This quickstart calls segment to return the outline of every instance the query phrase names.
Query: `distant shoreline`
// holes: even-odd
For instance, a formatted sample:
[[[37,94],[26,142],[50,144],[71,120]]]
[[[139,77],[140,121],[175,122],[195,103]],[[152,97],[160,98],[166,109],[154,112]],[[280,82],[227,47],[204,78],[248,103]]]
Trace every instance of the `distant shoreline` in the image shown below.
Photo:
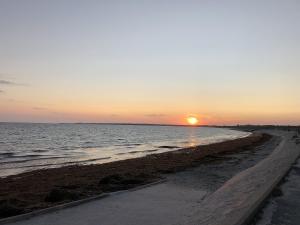
[[[162,174],[176,172],[187,168],[196,166],[211,159],[218,158],[218,154],[223,154],[250,149],[269,140],[270,136],[261,134],[253,134],[246,137],[203,146],[199,146],[146,156],[141,158],[137,158],[96,165],[86,165],[68,166],[57,168],[38,170],[11,176],[4,178],[0,178],[0,211],[5,212],[0,217],[6,217],[34,211],[34,210],[46,208],[60,204],[90,197],[106,192],[128,189],[155,181],[159,180]]]
[[[48,125],[54,124],[52,125],[58,124],[62,124],[62,125],[66,124],[66,125],[70,124],[74,125],[78,124],[79,125],[83,124],[84,125],[116,125],[133,126],[165,126],[184,127],[216,127],[218,126],[202,125],[193,125],[181,124],[183,125],[177,124],[160,124],[142,123],[99,123],[81,122],[56,122],[58,123],[54,122],[0,122],[0,124],[50,124]]]
[[[22,122],[18,122],[0,121],[0,124],[50,124],[48,125],[54,124],[52,125],[59,124],[64,124],[68,125],[68,124],[99,125],[118,125],[131,126],[129,125],[136,126],[162,126],[183,127],[203,127],[224,128],[229,128],[241,130],[251,129],[253,130],[274,128],[274,129],[278,128],[285,129],[291,128],[292,129],[300,129],[300,124],[298,125],[292,125],[284,124],[286,125],[273,124],[269,124],[259,125],[253,124],[231,125],[199,125],[177,124],[166,124],[144,123],[117,123],[111,122],[113,123],[106,122],[108,123],[102,122]]]

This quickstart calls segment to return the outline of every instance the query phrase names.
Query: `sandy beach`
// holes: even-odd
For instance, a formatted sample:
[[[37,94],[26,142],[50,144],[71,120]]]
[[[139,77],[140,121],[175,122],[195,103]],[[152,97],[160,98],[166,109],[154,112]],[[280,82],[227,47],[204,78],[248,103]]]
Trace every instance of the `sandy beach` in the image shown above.
[[[300,181],[300,133],[299,48],[300,26],[300,1],[133,1],[129,0],[101,1],[42,1],[0,1],[0,122],[0,224],[27,225],[262,225],[300,225]]]
[[[1,217],[4,218],[37,210],[76,200],[83,199],[103,193],[133,188],[145,184],[162,179],[162,175],[180,171],[197,166],[210,161],[221,159],[223,154],[242,151],[251,149],[269,140],[270,136],[265,134],[253,134],[248,137],[209,145],[183,149],[165,153],[149,155],[145,157],[120,161],[98,165],[78,166],[71,166],[59,168],[39,170],[8,177],[0,179],[0,197]]]
[[[267,140],[242,149],[244,151],[230,151],[230,154],[220,153],[215,157],[208,157],[208,160],[203,160],[195,167],[189,167],[176,173],[160,174],[164,178],[164,182],[142,188],[108,194],[107,197],[71,207],[64,208],[23,216],[0,221],[4,224],[8,223],[16,225],[29,225],[33,224],[40,225],[87,225],[107,224],[112,225],[130,225],[135,224],[154,225],[158,224],[173,225],[215,224],[219,225],[230,224],[241,225],[252,218],[256,219],[255,213],[259,205],[272,190],[275,185],[285,173],[299,154],[298,138],[293,138],[295,133],[278,130],[266,130],[272,137]]]

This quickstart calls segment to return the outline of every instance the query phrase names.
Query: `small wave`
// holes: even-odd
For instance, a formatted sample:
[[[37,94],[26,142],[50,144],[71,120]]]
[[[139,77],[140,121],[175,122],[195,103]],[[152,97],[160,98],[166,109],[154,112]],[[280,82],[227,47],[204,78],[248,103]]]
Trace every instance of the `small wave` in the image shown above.
[[[143,144],[137,143],[133,143],[135,144],[130,144],[134,146],[139,146]]]
[[[114,155],[124,155],[128,153],[126,152],[124,153],[118,153]]]
[[[5,158],[18,159],[18,158],[23,159],[31,158],[36,158],[46,156],[52,156],[50,155],[46,155],[30,154],[25,155],[19,156],[21,155],[17,155],[14,153],[0,153],[0,156],[4,156]],[[33,160],[35,159],[31,159]]]
[[[32,151],[38,153],[41,152],[48,152],[50,150],[45,150],[40,149],[36,150],[34,150]],[[52,150],[52,149],[51,148],[51,150]]]
[[[58,148],[58,150],[64,150],[62,151],[66,150],[70,151],[68,150],[74,150],[92,148],[103,147],[101,146],[90,146],[92,145],[88,146],[83,146],[84,145],[80,146],[63,146]]]
[[[82,149],[90,149],[100,148],[104,147],[101,145],[95,145],[97,146],[82,146]]]
[[[143,152],[147,152],[145,151],[132,151],[128,152],[117,153],[114,155],[119,155],[132,154],[140,153]]]
[[[152,150],[147,150],[135,151],[127,152],[130,154],[143,153],[155,152],[159,150],[158,149],[154,149]]]
[[[147,150],[143,152],[154,152],[159,151],[157,149],[155,150]]]
[[[97,158],[85,160],[79,161],[74,161],[70,163],[81,163],[90,162],[102,160],[110,159],[112,157],[104,157],[100,158]]]
[[[55,166],[60,167],[58,166],[68,165],[84,163],[92,162],[102,160],[109,159],[112,157],[105,157],[101,158],[98,158],[86,160],[78,161],[69,161],[61,163],[51,163],[43,164],[29,165],[19,166],[13,167],[14,169],[27,168],[45,167],[51,166]],[[15,163],[14,161],[13,163]]]
[[[78,147],[74,147],[76,146],[72,147],[64,146],[59,148],[61,149],[59,150],[74,150],[80,148]]]
[[[112,146],[121,147],[130,147],[132,145],[126,144],[116,144]]]
[[[0,153],[0,156],[4,156],[6,158],[11,157],[15,154],[14,153],[8,152],[4,153]]]
[[[37,154],[26,154],[21,156],[17,156],[15,157],[26,158],[32,158],[41,157],[41,155]]]
[[[44,160],[59,159],[64,158],[66,157],[60,157],[56,156],[58,157],[47,157],[43,158],[27,159],[20,160],[10,161],[0,162],[0,165],[7,164],[13,164],[24,163],[33,161]]]
[[[155,152],[159,150],[158,149],[155,149],[151,150],[147,150],[135,151],[125,152],[114,154],[117,155],[121,155],[130,154],[145,153]]]
[[[180,148],[177,146],[170,146],[164,145],[166,146],[158,146],[158,148],[162,148],[171,149]]]
[[[127,153],[130,154],[134,154],[142,152],[145,152],[143,151],[131,151]]]

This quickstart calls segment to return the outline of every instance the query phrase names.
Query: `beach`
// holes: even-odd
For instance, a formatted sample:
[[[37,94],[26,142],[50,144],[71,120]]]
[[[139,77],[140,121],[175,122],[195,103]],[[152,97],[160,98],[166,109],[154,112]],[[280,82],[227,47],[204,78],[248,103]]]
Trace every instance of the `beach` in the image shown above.
[[[250,136],[233,140],[213,144],[182,149],[173,151],[150,155],[144,157],[125,160],[96,165],[86,165],[70,166],[37,170],[4,178],[0,178],[0,198],[1,216],[2,218],[30,212],[77,200],[83,199],[99,195],[103,193],[129,189],[152,182],[161,180],[167,174],[182,171],[186,169],[196,167],[204,163],[217,160],[222,160],[224,154],[229,154],[235,152],[246,151],[262,144],[270,139],[270,135],[255,133]]]
[[[110,162],[142,157],[147,155],[161,153],[201,145],[205,145],[248,136],[251,133],[230,129],[207,127],[167,126],[141,125],[101,124],[44,124],[0,123],[0,177],[4,177],[17,174],[40,169],[54,168],[73,165],[80,165],[101,164]]]
[[[300,140],[299,42],[300,32],[300,1],[134,1],[126,0],[104,1],[44,1],[0,1],[0,142],[0,224],[23,225],[300,225]]]
[[[284,176],[295,160],[299,155],[299,139],[295,132],[276,129],[260,130],[260,132],[269,134],[268,138],[252,144],[251,146],[238,148],[233,151],[218,153],[213,157],[207,156],[196,165],[174,173],[160,174],[163,179],[157,182],[124,191],[108,193],[99,198],[83,202],[78,201],[73,204],[62,204],[48,209],[0,220],[0,224],[29,225],[33,224],[38,225],[93,225],[102,224],[117,225],[121,224],[126,225],[138,224],[151,225],[161,224],[170,225],[192,225],[196,224],[227,225],[242,225],[249,222],[254,224],[260,216],[255,214],[262,206],[267,196],[272,193],[278,197],[278,191],[276,186]],[[287,224],[296,224],[294,219]]]

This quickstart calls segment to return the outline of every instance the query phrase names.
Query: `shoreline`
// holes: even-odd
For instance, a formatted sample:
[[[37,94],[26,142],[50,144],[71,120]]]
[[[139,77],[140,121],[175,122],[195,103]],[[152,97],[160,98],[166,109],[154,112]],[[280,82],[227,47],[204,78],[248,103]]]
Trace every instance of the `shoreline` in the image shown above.
[[[137,158],[156,153],[156,154],[200,145],[204,145],[244,137],[252,133],[219,128],[166,128],[154,127],[150,129],[147,127],[130,127],[120,126],[116,127],[96,126],[82,126],[70,125],[70,127],[63,125],[54,126],[48,125],[13,125],[9,124],[0,128],[4,132],[0,139],[0,141],[4,144],[0,146],[0,177],[4,178],[9,176],[42,169],[55,168],[76,165],[82,165],[101,164],[133,158]],[[130,129],[131,135],[127,135]],[[12,134],[8,135],[11,130]]]
[[[91,165],[69,166],[57,168],[38,170],[10,176],[5,178],[0,178],[0,206],[1,218],[22,214],[66,203],[91,197],[107,192],[126,190],[159,180],[166,173],[172,173],[196,166],[203,162],[206,162],[218,157],[218,155],[245,150],[261,144],[269,140],[270,136],[263,134],[253,134],[249,136],[233,140],[208,145],[204,145],[162,153],[150,155],[140,158],[136,158],[96,165]]]

